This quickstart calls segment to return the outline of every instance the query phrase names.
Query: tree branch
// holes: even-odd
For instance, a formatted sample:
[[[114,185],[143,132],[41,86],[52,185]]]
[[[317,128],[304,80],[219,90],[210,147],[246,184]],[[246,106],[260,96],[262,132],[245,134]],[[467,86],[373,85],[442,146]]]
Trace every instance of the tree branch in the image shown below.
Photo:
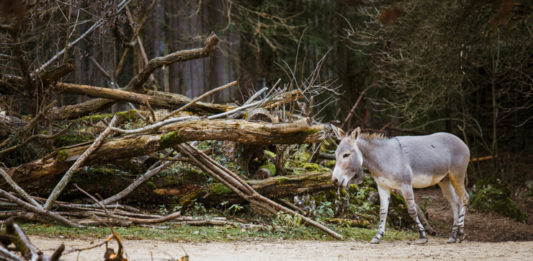
[[[54,202],[59,196],[63,190],[70,180],[75,171],[80,167],[90,154],[98,148],[103,141],[111,132],[110,128],[115,124],[117,120],[116,114],[112,119],[108,126],[87,149],[76,161],[69,169],[50,194],[44,206],[44,209],[49,210],[52,206]]]

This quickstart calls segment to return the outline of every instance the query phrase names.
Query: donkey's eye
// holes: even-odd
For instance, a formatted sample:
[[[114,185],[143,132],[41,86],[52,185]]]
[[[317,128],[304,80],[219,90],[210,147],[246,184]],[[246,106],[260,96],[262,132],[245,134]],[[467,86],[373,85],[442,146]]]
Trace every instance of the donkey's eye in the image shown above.
[[[350,156],[350,155],[351,154],[347,153],[343,155],[343,158],[346,158]]]

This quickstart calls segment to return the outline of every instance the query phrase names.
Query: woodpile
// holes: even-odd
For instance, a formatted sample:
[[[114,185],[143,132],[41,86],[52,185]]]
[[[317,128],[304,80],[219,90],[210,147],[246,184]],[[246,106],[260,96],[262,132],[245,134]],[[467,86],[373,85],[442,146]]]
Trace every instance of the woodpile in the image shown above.
[[[306,223],[323,230],[334,238],[343,239],[340,235],[317,222],[303,216],[287,204],[279,204],[284,197],[332,188],[329,172],[318,172],[280,178],[276,177],[252,181],[236,174],[195,147],[201,141],[220,141],[231,142],[247,149],[246,165],[270,146],[278,146],[274,151],[281,153],[275,161],[278,173],[285,173],[282,162],[283,152],[289,144],[318,143],[328,136],[328,126],[315,122],[309,118],[293,114],[297,103],[306,93],[299,89],[288,90],[277,87],[264,88],[254,93],[242,104],[221,104],[202,102],[204,98],[217,92],[238,85],[236,81],[225,84],[193,99],[177,94],[153,90],[146,84],[156,69],[175,63],[208,56],[217,45],[219,39],[213,34],[208,37],[201,48],[179,51],[147,61],[143,69],[123,87],[109,88],[62,82],[58,79],[74,70],[75,66],[69,62],[48,73],[42,70],[25,76],[1,75],[0,86],[1,90],[12,90],[19,86],[29,84],[38,85],[58,94],[65,93],[80,95],[93,98],[78,104],[55,107],[56,101],[49,102],[29,122],[14,116],[0,115],[0,126],[5,126],[0,133],[0,161],[12,157],[13,153],[25,148],[29,144],[48,144],[46,155],[9,167],[0,167],[0,204],[2,217],[45,222],[53,221],[69,226],[151,224],[161,222],[183,222],[192,224],[211,223],[215,224],[220,221],[204,221],[184,217],[178,212],[165,216],[146,214],[139,210],[119,203],[159,173],[179,161],[186,162],[195,166],[231,190],[222,197],[214,197],[212,191],[205,189],[203,200],[239,202],[245,201],[272,214],[283,212],[300,218]],[[114,193],[91,204],[75,204],[59,200],[68,188],[74,187],[91,197],[71,181],[84,166],[96,166],[140,159],[151,164],[140,168],[144,173],[130,180],[130,184],[121,188],[100,188]],[[89,141],[55,148],[49,143],[69,130],[74,119],[100,112],[119,102],[130,104],[135,109],[114,113],[109,117],[87,124],[95,133]],[[67,127],[59,128],[50,127],[56,123],[70,121]],[[172,190],[158,190],[159,195],[172,195]],[[274,171],[262,169],[269,172],[260,177],[274,176]],[[35,75],[39,75],[40,81],[36,80]],[[153,155],[166,155],[161,158]]]

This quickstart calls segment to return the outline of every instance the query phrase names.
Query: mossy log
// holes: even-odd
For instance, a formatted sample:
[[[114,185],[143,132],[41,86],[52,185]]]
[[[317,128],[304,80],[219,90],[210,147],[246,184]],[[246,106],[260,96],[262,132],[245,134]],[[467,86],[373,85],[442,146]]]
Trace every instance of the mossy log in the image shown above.
[[[121,159],[144,155],[184,142],[198,140],[227,140],[250,144],[283,144],[314,143],[319,142],[324,138],[325,125],[315,125],[309,126],[305,120],[289,123],[267,123],[251,122],[243,120],[216,120],[200,119],[171,124],[160,128],[158,133],[152,134],[133,135],[107,139],[87,160],[87,164],[103,163]],[[52,180],[66,171],[69,167],[87,148],[89,144],[80,144],[56,151],[44,157],[9,170],[9,173],[18,184],[26,188],[43,188],[44,179]],[[2,182],[0,187],[6,188],[6,183]]]
[[[289,176],[277,176],[265,179],[257,180],[247,180],[247,183],[260,194],[269,198],[282,198],[306,193],[310,193],[334,188],[331,178],[331,172],[315,172]],[[215,183],[207,187],[203,186],[199,186],[195,189],[186,190],[172,187],[154,189],[154,193],[159,196],[163,197],[176,196],[181,204],[185,205],[195,199],[200,202],[215,205],[224,201],[232,203],[241,203],[246,201],[226,186],[220,183]]]

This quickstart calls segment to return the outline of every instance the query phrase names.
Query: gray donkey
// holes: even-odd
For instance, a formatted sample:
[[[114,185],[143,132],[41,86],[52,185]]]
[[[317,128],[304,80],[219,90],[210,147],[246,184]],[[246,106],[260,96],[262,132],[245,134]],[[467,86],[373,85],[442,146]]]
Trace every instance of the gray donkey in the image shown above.
[[[413,188],[423,188],[438,184],[451,206],[454,218],[451,234],[447,243],[453,243],[464,239],[464,221],[468,196],[465,187],[466,172],[470,157],[469,149],[463,141],[451,133],[438,133],[422,136],[402,136],[387,138],[379,134],[360,133],[359,127],[347,135],[339,128],[333,127],[335,133],[341,141],[336,151],[336,164],[333,171],[332,180],[335,185],[346,187],[349,181],[356,175],[361,175],[361,170],[363,166],[369,169],[377,185],[380,201],[380,220],[377,233],[370,243],[379,243],[384,234],[391,189],[399,190],[407,205],[409,214],[416,223],[420,237],[416,243],[423,244],[428,241],[424,228],[418,217],[416,205],[414,199]]]

